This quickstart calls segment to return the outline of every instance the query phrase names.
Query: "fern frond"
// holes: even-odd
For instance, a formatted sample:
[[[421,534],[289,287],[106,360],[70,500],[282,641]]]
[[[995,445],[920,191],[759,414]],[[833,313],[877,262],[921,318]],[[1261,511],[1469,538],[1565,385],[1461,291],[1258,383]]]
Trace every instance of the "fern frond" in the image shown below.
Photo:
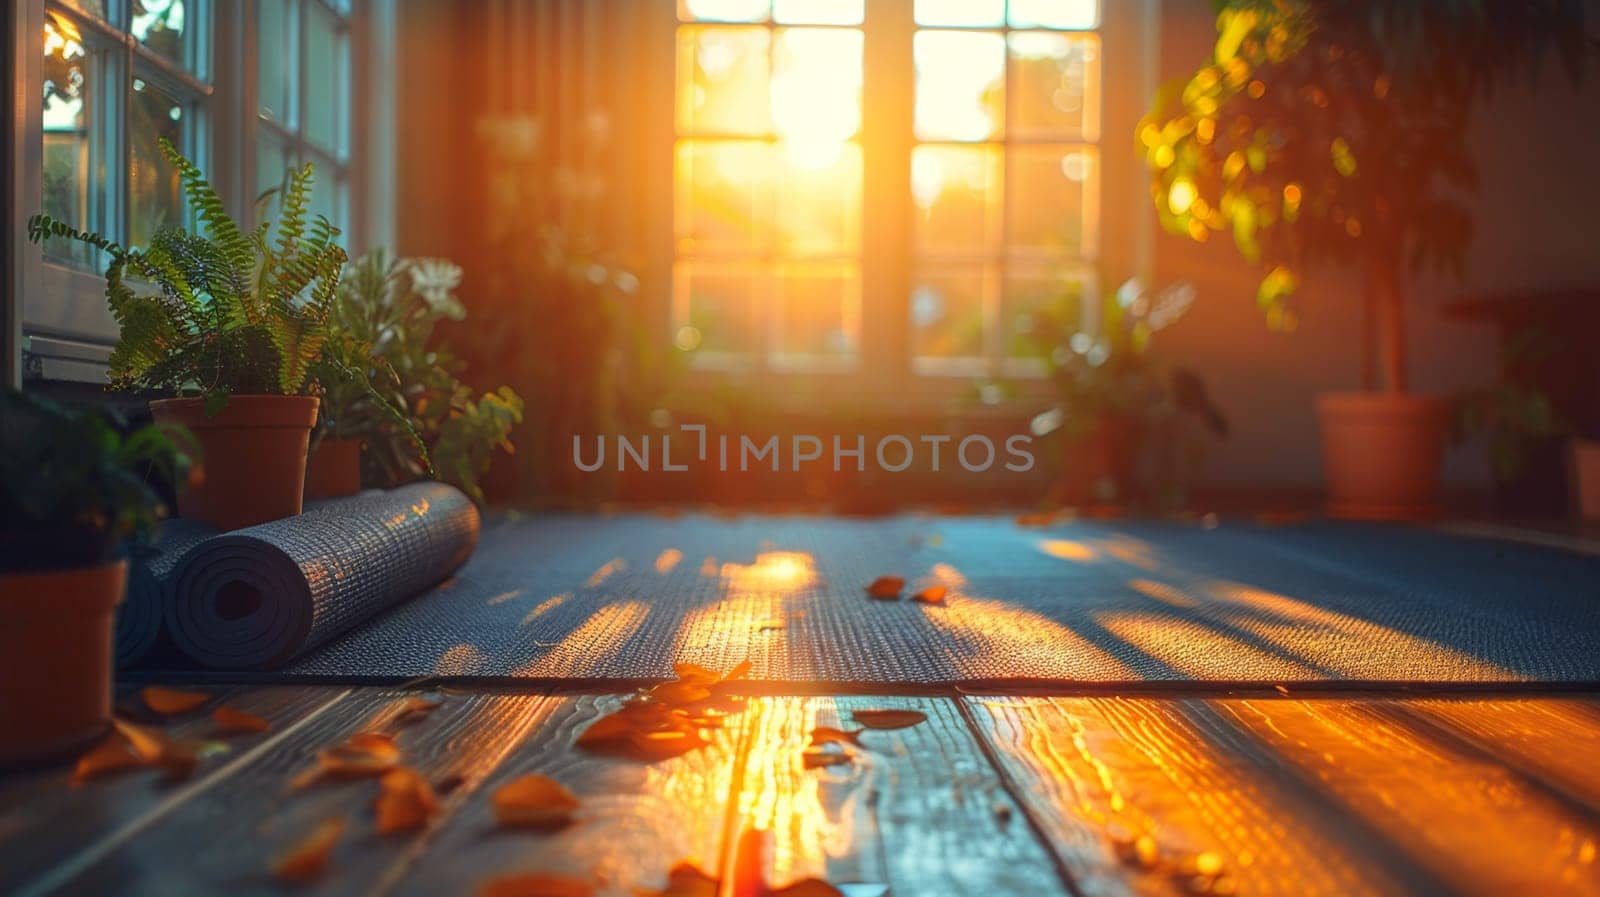
[[[164,137],[159,140],[160,149],[171,165],[178,171],[188,203],[204,226],[206,236],[218,245],[229,266],[223,274],[232,285],[234,294],[243,296],[246,292],[247,279],[255,259],[250,244],[226,209],[225,205],[196,165],[175,148],[171,141]]]

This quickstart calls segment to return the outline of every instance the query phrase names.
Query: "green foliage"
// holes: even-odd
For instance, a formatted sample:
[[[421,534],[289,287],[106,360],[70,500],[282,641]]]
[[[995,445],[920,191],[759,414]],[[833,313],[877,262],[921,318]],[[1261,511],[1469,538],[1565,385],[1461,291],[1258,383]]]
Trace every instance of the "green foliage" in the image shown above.
[[[149,426],[123,435],[124,422],[96,411],[72,411],[33,396],[6,389],[0,396],[0,507],[0,571],[59,569],[97,564],[112,559],[126,541],[144,541],[166,510],[147,478],[153,475],[170,482],[183,479],[189,467],[186,432]]]
[[[460,380],[464,364],[434,337],[440,320],[462,320],[466,313],[453,292],[460,279],[460,268],[439,259],[388,260],[381,248],[367,253],[352,263],[333,310],[335,338],[330,354],[355,360],[371,358],[361,380],[329,388],[323,402],[323,436],[365,440],[364,473],[369,485],[398,486],[430,471],[482,502],[481,478],[488,468],[495,449],[513,450],[509,432],[522,421],[523,401],[507,386],[474,399],[474,391]]]
[[[1561,359],[1574,351],[1572,338],[1566,333],[1554,333],[1542,326],[1530,325],[1518,328],[1506,337],[1501,348],[1501,380],[1489,386],[1462,391],[1455,396],[1453,434],[1457,442],[1485,439],[1494,478],[1503,483],[1515,482],[1527,471],[1530,457],[1538,447],[1572,432],[1556,410],[1548,395],[1535,384],[1536,372],[1551,361]]]
[[[1461,196],[1476,185],[1477,173],[1465,141],[1472,102],[1508,75],[1536,72],[1545,49],[1556,48],[1574,80],[1583,74],[1594,40],[1585,35],[1582,3],[1533,4],[1514,0],[1442,0],[1425,4],[1364,0],[1336,4],[1297,0],[1233,0],[1220,3],[1214,55],[1187,80],[1164,87],[1138,131],[1137,146],[1151,170],[1151,195],[1165,228],[1203,242],[1213,233],[1228,232],[1240,253],[1265,271],[1256,297],[1273,327],[1293,327],[1295,317],[1285,304],[1307,269],[1326,262],[1378,265],[1391,270],[1428,265],[1460,273],[1473,226]]]
[[[122,332],[110,360],[110,379],[116,388],[163,390],[204,395],[210,408],[219,408],[229,394],[298,394],[318,389],[315,371],[330,335],[329,320],[346,255],[336,241],[340,231],[321,216],[306,222],[314,176],[311,164],[291,174],[282,195],[281,215],[275,229],[266,221],[246,234],[233,219],[201,171],[163,138],[160,148],[180,176],[188,206],[199,225],[197,233],[174,227],[160,230],[145,248],[124,247],[97,234],[81,232],[44,214],[29,221],[29,238],[37,242],[60,237],[93,246],[110,258],[105,272],[107,301]]]

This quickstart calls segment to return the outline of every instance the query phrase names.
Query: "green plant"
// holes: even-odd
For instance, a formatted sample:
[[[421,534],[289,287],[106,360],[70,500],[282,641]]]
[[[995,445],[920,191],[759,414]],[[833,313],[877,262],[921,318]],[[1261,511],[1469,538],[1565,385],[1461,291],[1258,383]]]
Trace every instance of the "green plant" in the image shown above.
[[[1554,359],[1558,359],[1573,351],[1569,337],[1538,325],[1525,325],[1507,334],[1501,348],[1501,378],[1493,385],[1461,391],[1454,398],[1453,436],[1458,443],[1481,437],[1486,440],[1493,475],[1500,483],[1513,483],[1523,476],[1537,448],[1570,433],[1570,428],[1561,418],[1547,394],[1535,384],[1537,369]]]
[[[114,558],[126,542],[144,541],[166,510],[148,478],[153,475],[171,482],[185,477],[190,461],[180,433],[148,426],[123,435],[124,422],[98,411],[72,411],[48,401],[7,389],[0,396],[0,506],[0,570],[13,571],[58,569],[94,565]]]
[[[324,437],[365,440],[364,472],[369,483],[394,486],[433,472],[482,502],[481,480],[496,448],[511,451],[510,431],[522,420],[523,402],[506,386],[477,396],[459,379],[465,365],[434,337],[440,320],[462,321],[466,312],[454,293],[461,276],[460,268],[444,260],[426,258],[391,260],[378,248],[354,260],[333,307],[334,333],[330,353],[355,359],[370,358],[363,381],[332,386],[325,396],[322,428]]]
[[[1382,383],[1391,391],[1405,390],[1403,283],[1407,269],[1430,264],[1459,274],[1472,231],[1472,219],[1461,199],[1478,177],[1465,140],[1472,104],[1498,81],[1522,69],[1536,73],[1544,49],[1556,48],[1574,80],[1583,73],[1594,41],[1583,33],[1583,3],[1529,3],[1516,0],[1440,0],[1426,4],[1360,0],[1335,4],[1302,0],[1226,0],[1220,3],[1214,56],[1190,78],[1162,89],[1136,138],[1152,175],[1151,195],[1165,227],[1199,241],[1227,230],[1241,255],[1264,270],[1256,297],[1274,328],[1293,328],[1297,318],[1287,302],[1307,270],[1326,264],[1357,266],[1364,275],[1368,317],[1379,342],[1363,372],[1369,388],[1379,379],[1372,360],[1381,356]]]
[[[202,226],[196,234],[174,226],[157,232],[144,248],[124,247],[100,235],[83,232],[41,213],[29,220],[29,237],[36,242],[63,237],[95,247],[109,258],[105,273],[107,302],[122,331],[110,359],[110,380],[116,388],[161,390],[204,395],[210,412],[220,409],[230,394],[298,394],[319,389],[322,380],[350,380],[356,375],[346,359],[322,354],[346,253],[335,241],[340,231],[320,215],[306,222],[314,175],[310,163],[287,178],[276,228],[266,220],[247,233],[233,220],[201,171],[163,138],[160,149],[179,174],[189,207]]]

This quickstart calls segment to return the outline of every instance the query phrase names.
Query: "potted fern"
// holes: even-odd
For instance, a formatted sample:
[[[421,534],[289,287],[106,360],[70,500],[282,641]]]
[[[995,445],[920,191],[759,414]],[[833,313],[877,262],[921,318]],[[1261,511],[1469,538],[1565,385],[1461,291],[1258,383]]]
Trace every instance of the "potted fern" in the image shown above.
[[[163,138],[160,148],[180,177],[188,203],[201,225],[197,233],[176,227],[160,230],[143,249],[126,247],[40,214],[29,220],[29,236],[36,242],[62,237],[91,245],[106,255],[106,297],[122,332],[110,359],[110,378],[114,388],[171,392],[177,397],[150,402],[156,421],[192,429],[202,456],[203,470],[178,497],[179,513],[229,530],[296,514],[301,510],[307,450],[324,382],[357,378],[360,374],[322,351],[330,336],[330,316],[346,255],[336,241],[340,231],[320,215],[307,222],[314,172],[309,163],[286,179],[277,226],[265,221],[246,233],[231,217],[201,171]]]
[[[99,736],[109,725],[114,607],[123,596],[127,564],[122,555],[127,543],[147,537],[164,508],[145,475],[182,479],[189,459],[172,434],[151,426],[123,435],[119,421],[97,412],[76,412],[8,389],[0,394],[0,767],[56,754]]]
[[[1397,519],[1434,514],[1449,408],[1441,397],[1412,394],[1407,387],[1405,290],[1408,273],[1426,265],[1461,274],[1473,224],[1461,197],[1477,183],[1466,139],[1472,104],[1496,82],[1520,69],[1537,71],[1542,49],[1557,48],[1574,78],[1582,72],[1591,46],[1583,31],[1583,5],[1449,0],[1424,5],[1367,0],[1338,4],[1294,0],[1221,0],[1213,57],[1188,79],[1162,90],[1137,136],[1151,173],[1151,195],[1164,226],[1201,242],[1218,232],[1228,232],[1241,255],[1265,272],[1255,297],[1273,328],[1292,329],[1297,319],[1289,301],[1302,277],[1319,266],[1360,272],[1369,346],[1363,346],[1363,392],[1328,392],[1317,397],[1331,514]]]
[[[438,323],[465,319],[465,310],[454,291],[461,281],[462,269],[446,260],[430,258],[390,259],[380,247],[351,262],[333,307],[334,336],[328,352],[352,357],[351,363],[370,357],[366,380],[329,387],[307,477],[313,497],[353,492],[362,484],[390,488],[430,474],[463,490],[478,502],[485,500],[480,482],[497,450],[512,451],[509,433],[522,420],[523,402],[508,386],[478,395],[460,379],[464,366],[435,335]]]

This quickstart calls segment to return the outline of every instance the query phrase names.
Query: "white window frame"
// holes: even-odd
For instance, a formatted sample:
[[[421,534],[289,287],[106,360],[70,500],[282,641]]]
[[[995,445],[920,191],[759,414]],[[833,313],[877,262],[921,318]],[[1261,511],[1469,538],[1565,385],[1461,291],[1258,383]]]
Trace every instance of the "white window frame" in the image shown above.
[[[14,262],[5,285],[4,381],[14,385],[37,379],[102,383],[117,329],[106,306],[101,273],[47,259],[41,247],[27,241],[26,221],[40,210],[43,156],[40,40],[48,8],[80,22],[94,17],[58,0],[13,0],[10,13],[12,163],[9,170],[8,255]],[[199,72],[210,74],[209,82],[185,73],[119,31],[129,0],[108,0],[104,36],[128,45],[116,103],[116,144],[106,165],[105,198],[116,210],[106,223],[114,234],[126,234],[127,90],[135,73],[179,96],[201,96],[208,107],[185,150],[196,156],[234,216],[247,220],[255,196],[254,149],[256,95],[255,4],[282,0],[202,0],[198,29]],[[303,0],[348,17],[351,100],[345,119],[347,138],[340,161],[349,181],[346,244],[353,250],[391,240],[394,166],[393,123],[395,0]]]

